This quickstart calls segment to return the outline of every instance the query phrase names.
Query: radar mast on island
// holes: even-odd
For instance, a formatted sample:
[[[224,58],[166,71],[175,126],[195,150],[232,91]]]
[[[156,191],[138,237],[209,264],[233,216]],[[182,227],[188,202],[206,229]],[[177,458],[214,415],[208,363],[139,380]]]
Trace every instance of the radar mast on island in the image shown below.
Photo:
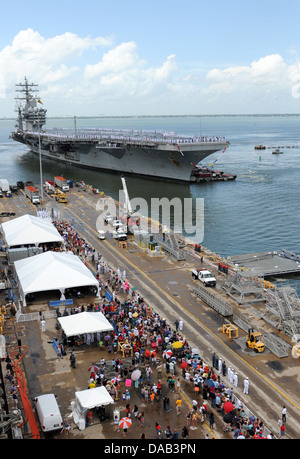
[[[24,130],[24,121],[25,123],[25,130],[34,132],[39,131],[46,122],[46,114],[47,110],[43,108],[39,108],[37,104],[39,103],[42,104],[38,96],[37,98],[34,93],[38,93],[38,89],[34,89],[39,86],[37,84],[29,83],[25,76],[24,83],[20,83],[15,85],[20,89],[16,89],[16,91],[21,93],[20,97],[19,94],[15,99],[18,103],[16,110],[18,113],[17,123],[17,128],[22,131]],[[25,103],[21,102],[24,101]]]

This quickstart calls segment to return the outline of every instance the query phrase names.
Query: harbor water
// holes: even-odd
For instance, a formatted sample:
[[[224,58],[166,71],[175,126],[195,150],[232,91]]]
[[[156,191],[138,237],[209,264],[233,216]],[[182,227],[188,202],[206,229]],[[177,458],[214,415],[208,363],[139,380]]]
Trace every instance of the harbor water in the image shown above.
[[[239,254],[272,251],[285,249],[299,254],[300,192],[300,128],[300,116],[295,115],[277,116],[257,116],[154,117],[106,118],[77,118],[77,129],[87,127],[132,129],[165,131],[185,135],[223,136],[231,143],[225,152],[218,152],[203,160],[203,166],[213,164],[214,169],[237,175],[236,181],[190,184],[180,184],[131,176],[125,178],[130,198],[138,197],[146,199],[150,206],[151,198],[200,198],[204,198],[204,237],[202,241],[194,240],[224,257]],[[1,178],[7,178],[12,185],[19,180],[31,180],[36,184],[40,183],[40,173],[38,157],[29,152],[26,146],[16,143],[8,138],[15,125],[15,120],[0,120],[0,144]],[[84,169],[43,159],[43,179],[52,179],[56,175],[61,175],[68,179],[83,180],[116,199],[122,186],[120,175]],[[58,127],[73,128],[73,119],[56,119],[47,120],[47,128]],[[264,150],[254,150],[256,144],[261,144],[271,147]],[[271,153],[278,146],[284,154],[276,155]],[[299,282],[298,278],[294,277],[293,281]]]

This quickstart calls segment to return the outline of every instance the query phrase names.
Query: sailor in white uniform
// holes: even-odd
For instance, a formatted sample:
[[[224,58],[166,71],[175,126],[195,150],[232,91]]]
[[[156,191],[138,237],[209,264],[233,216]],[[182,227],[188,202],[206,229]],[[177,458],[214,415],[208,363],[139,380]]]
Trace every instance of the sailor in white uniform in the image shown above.
[[[238,377],[237,373],[235,373],[233,379],[233,383],[236,388],[238,385]]]
[[[244,393],[247,394],[249,393],[249,381],[247,376],[244,380]]]
[[[231,370],[232,372],[231,367],[228,367],[227,374],[229,381],[231,377]]]
[[[230,380],[230,384],[234,384],[234,378],[235,374],[233,369],[231,369]]]
[[[222,360],[223,359],[219,358],[218,365],[218,371],[220,375],[222,371]]]

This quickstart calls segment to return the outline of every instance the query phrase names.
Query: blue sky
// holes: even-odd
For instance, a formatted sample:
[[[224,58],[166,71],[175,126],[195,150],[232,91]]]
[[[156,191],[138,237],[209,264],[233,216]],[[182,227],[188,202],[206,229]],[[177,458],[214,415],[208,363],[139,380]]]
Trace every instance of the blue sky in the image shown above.
[[[300,4],[297,0],[275,1],[266,0],[246,2],[237,1],[165,0],[147,2],[133,0],[87,1],[54,0],[46,3],[34,0],[22,1],[16,0],[1,6],[2,20],[0,42],[0,116],[14,116],[14,84],[26,76],[40,85],[41,96],[49,115],[98,115],[212,114],[233,113],[298,113],[300,100],[299,30]]]

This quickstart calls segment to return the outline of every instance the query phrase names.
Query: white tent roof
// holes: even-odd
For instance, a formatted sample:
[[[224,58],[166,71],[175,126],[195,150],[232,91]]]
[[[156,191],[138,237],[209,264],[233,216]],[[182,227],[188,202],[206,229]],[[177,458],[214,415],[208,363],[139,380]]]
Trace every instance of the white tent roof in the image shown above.
[[[86,411],[92,409],[98,406],[114,404],[114,401],[104,386],[94,388],[81,391],[75,392],[75,405],[73,413],[74,422],[77,424],[80,430],[84,430],[86,425]]]
[[[114,401],[104,386],[100,386],[93,388],[75,392],[76,402],[79,402],[83,409],[91,409],[97,406],[112,404],[114,403]]]
[[[37,245],[41,243],[58,242],[62,242],[63,238],[52,223],[41,218],[40,218],[27,214],[2,223],[2,229],[8,247],[20,245],[34,244]]]
[[[75,314],[69,316],[59,317],[58,319],[64,332],[67,337],[78,335],[86,333],[92,333],[108,331],[113,330],[112,326],[101,312],[83,312]]]
[[[31,257],[19,260],[14,263],[17,276],[19,280],[19,285],[23,293],[23,300],[28,293],[40,292],[44,291],[57,290],[64,292],[65,289],[70,288],[94,285],[98,287],[99,283],[91,272],[78,257],[71,252],[60,252],[48,251]]]

